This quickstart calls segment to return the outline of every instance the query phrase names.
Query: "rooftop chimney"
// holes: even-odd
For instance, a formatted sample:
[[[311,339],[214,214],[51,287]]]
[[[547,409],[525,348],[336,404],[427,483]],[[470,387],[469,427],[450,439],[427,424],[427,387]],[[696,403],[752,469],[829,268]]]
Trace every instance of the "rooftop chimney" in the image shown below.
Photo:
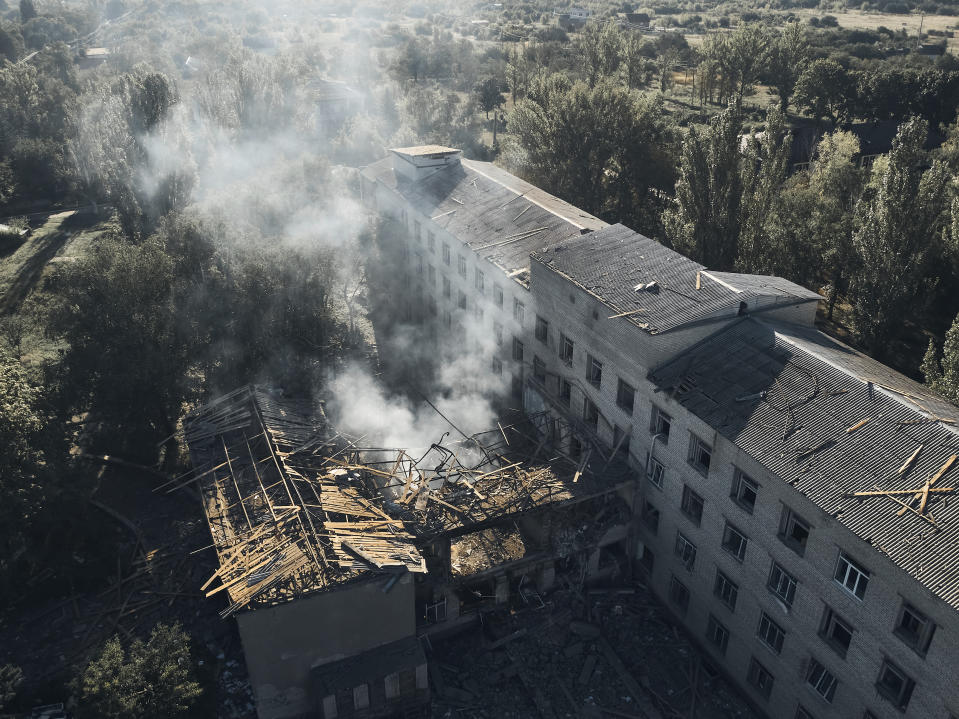
[[[393,156],[393,168],[395,173],[413,182],[421,180],[446,167],[459,164],[462,152],[457,149],[435,145],[409,147],[391,149]]]

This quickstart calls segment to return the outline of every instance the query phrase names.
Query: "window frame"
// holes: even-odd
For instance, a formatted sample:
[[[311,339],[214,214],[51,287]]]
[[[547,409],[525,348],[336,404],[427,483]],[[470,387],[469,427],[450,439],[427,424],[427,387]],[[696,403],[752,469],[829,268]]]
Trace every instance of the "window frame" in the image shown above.
[[[599,417],[600,415],[598,406],[587,396],[584,396],[583,415],[583,419],[584,423],[595,431],[598,431]]]
[[[574,361],[575,342],[565,334],[561,333],[560,336],[560,351],[559,355],[562,362],[572,368]]]
[[[668,592],[668,596],[671,604],[679,607],[681,616],[685,616],[685,614],[688,610],[689,602],[691,596],[688,587],[673,574],[671,574]],[[680,594],[682,598],[677,597],[677,590],[681,590]]]
[[[781,654],[786,634],[785,630],[777,623],[773,620],[767,612],[761,611],[759,623],[757,627],[757,637],[761,643],[772,651],[777,655]]]
[[[641,519],[646,527],[655,535],[658,533],[659,524],[661,519],[661,513],[659,509],[647,499],[644,497],[641,512]]]
[[[452,294],[451,289],[452,287],[450,279],[445,275],[443,275],[443,288],[442,290],[444,299],[452,299]]]
[[[683,562],[684,568],[688,571],[692,572],[694,568],[697,552],[697,546],[684,534],[678,529],[674,547],[674,554]]]
[[[663,445],[668,445],[671,427],[672,417],[658,406],[654,404],[652,408],[650,423],[650,433],[653,435],[659,435],[659,440]]]
[[[534,336],[537,341],[544,345],[548,345],[549,327],[549,321],[537,314],[536,316],[534,328]]]
[[[474,287],[481,295],[485,295],[485,276],[483,272],[479,267],[474,267]]]
[[[430,230],[427,230],[427,247],[430,252],[435,253],[435,242],[436,238],[434,232]]]
[[[502,287],[499,285],[494,283],[493,288],[493,295],[494,303],[499,309],[503,309],[504,305],[504,293]]]
[[[834,582],[842,587],[844,591],[858,600],[863,602],[871,575],[870,572],[857,562],[844,551],[840,549],[837,557],[836,566],[833,576]],[[853,587],[848,586],[847,581],[853,572],[856,576]],[[845,564],[845,571],[841,571],[841,567]],[[859,588],[861,583],[862,589],[860,594]],[[839,579],[842,572],[843,578]]]
[[[653,456],[647,455],[647,461],[646,478],[653,486],[662,491],[663,489],[666,469],[665,465]]]
[[[457,267],[457,271],[461,278],[466,279],[468,276],[468,266],[466,257],[462,254],[458,254],[457,257],[458,263]]]
[[[777,535],[782,543],[800,556],[804,556],[810,535],[811,537],[812,526],[800,515],[793,510],[788,505],[783,504],[783,510],[781,515],[779,531]],[[802,528],[807,535],[801,540],[797,539],[794,535],[796,527]]]
[[[514,336],[513,338],[512,351],[512,357],[513,361],[522,363],[524,360],[524,354],[525,348],[523,342],[518,337]]]
[[[680,510],[683,514],[698,527],[701,525],[704,508],[705,499],[687,484],[684,484],[681,500]]]
[[[713,588],[713,595],[728,609],[734,613],[738,600],[738,585],[729,578],[722,570],[717,567]]]
[[[590,353],[587,353],[586,370],[586,378],[587,382],[597,389],[601,389],[602,381],[603,363]]]
[[[766,585],[768,590],[784,604],[787,608],[791,609],[794,603],[799,582],[793,575],[774,559],[773,559]],[[778,590],[778,587],[782,585],[782,579],[787,580],[787,585],[792,589],[791,596],[784,597]],[[778,580],[774,582],[774,575],[779,574]],[[790,594],[787,588],[786,595]]]
[[[711,613],[708,616],[705,635],[708,642],[717,649],[721,656],[725,656],[727,650],[730,633],[727,627],[723,624]],[[721,639],[717,639],[717,635],[721,635]]]
[[[845,658],[855,633],[855,628],[847,621],[828,605],[824,605],[824,610],[818,633],[823,642],[839,655],[841,658]],[[849,640],[846,644],[835,638],[835,630],[838,626],[847,632],[849,636]]]
[[[448,243],[444,242],[442,245],[442,257],[443,263],[447,266],[451,266],[451,249]]]
[[[708,476],[712,459],[713,448],[692,431],[689,431],[689,444],[687,456],[687,463],[700,474],[704,476]],[[705,463],[701,462],[703,454],[707,458]]]
[[[752,655],[747,671],[747,683],[751,686],[764,698],[768,700],[771,695],[775,680],[775,677]]]
[[[883,661],[875,685],[877,692],[899,710],[904,712],[908,705],[915,687],[915,681],[898,666],[887,657],[883,657]],[[902,681],[902,686],[897,692],[882,682],[887,671],[898,676]]]
[[[546,380],[546,365],[540,357],[534,354],[532,363],[533,377],[542,384],[545,384]]]
[[[924,613],[919,610],[905,599],[902,599],[895,622],[894,633],[901,641],[920,656],[925,656],[936,630],[936,624]],[[911,615],[920,622],[920,630],[915,633],[903,628],[903,619],[906,614]]]
[[[809,662],[805,672],[804,680],[806,685],[812,689],[818,696],[828,703],[832,704],[839,682],[835,675],[826,666],[813,656],[810,656]]]
[[[749,540],[748,536],[743,533],[734,525],[726,521],[724,527],[721,545],[724,550],[738,562],[743,563],[745,558]],[[741,541],[734,547],[728,537],[733,535]]]
[[[625,381],[620,377],[616,377],[618,378],[616,403],[619,408],[630,417],[634,414],[636,389],[629,383]],[[628,395],[628,401],[623,400]]]
[[[525,322],[525,304],[517,298],[514,298],[513,315],[514,320],[522,327]]]
[[[735,467],[732,489],[730,496],[737,505],[749,514],[753,514],[761,485],[740,469]],[[753,499],[751,503],[743,500],[743,488],[745,485],[753,495]]]
[[[566,377],[560,378],[558,394],[560,400],[568,407],[571,405],[571,395],[572,385]]]

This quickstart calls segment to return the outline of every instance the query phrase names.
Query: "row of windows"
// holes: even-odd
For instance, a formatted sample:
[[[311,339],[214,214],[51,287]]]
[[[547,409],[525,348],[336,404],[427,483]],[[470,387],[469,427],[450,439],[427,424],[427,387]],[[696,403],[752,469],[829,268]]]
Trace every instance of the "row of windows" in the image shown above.
[[[916,683],[888,658],[884,657],[876,683],[877,692],[901,710],[905,710],[911,698]],[[806,684],[827,703],[832,703],[839,684],[837,677],[813,655],[807,659],[804,675]],[[765,612],[761,612],[756,634],[759,641],[777,655],[781,653],[785,639],[785,630]],[[771,696],[775,676],[753,655],[747,673],[747,680],[764,698]],[[709,614],[705,634],[707,641],[715,647],[719,654],[725,655],[729,643],[730,631],[714,614]],[[688,606],[690,595],[688,588],[676,577],[672,575],[669,590],[670,600],[683,614]],[[717,575],[716,592],[734,603],[737,589],[720,571]],[[797,719],[811,716],[802,707],[797,713]],[[831,621],[832,613],[827,607],[826,622]]]

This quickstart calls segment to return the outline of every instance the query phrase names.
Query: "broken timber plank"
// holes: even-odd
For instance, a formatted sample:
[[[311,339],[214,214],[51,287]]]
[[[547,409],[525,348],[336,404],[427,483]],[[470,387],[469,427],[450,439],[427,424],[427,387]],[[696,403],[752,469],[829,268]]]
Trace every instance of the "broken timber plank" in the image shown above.
[[[901,516],[911,509],[912,502],[918,501],[922,501],[922,507],[924,510],[928,493],[928,488],[932,487],[936,482],[943,477],[953,465],[959,456],[954,454],[949,458],[933,477],[929,479],[923,491],[917,492],[909,502],[904,504],[903,508],[898,511],[897,516]],[[920,516],[925,516],[920,510]]]
[[[864,426],[871,421],[871,418],[866,418],[846,429],[846,434],[851,434]]]
[[[910,456],[900,468],[899,467],[898,474],[903,475],[912,465],[915,461],[923,448],[924,445],[920,445]]]

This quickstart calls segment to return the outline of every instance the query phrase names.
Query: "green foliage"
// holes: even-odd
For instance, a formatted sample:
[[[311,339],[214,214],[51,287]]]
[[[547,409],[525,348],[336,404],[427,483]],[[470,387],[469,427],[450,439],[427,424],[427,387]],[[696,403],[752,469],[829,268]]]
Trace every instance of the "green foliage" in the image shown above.
[[[781,32],[770,44],[766,68],[764,74],[769,85],[774,89],[780,100],[780,111],[786,112],[800,76],[809,60],[809,44],[803,26],[798,22],[788,22]]]
[[[860,339],[867,348],[879,354],[888,351],[888,342],[913,312],[912,305],[924,285],[930,263],[936,256],[938,238],[944,226],[948,202],[948,172],[942,163],[936,162],[927,170],[922,169],[926,163],[926,154],[923,149],[927,133],[926,122],[914,118],[901,126],[888,158],[875,178],[876,194],[870,202],[861,202],[853,242],[861,263],[852,278],[853,319]]]
[[[494,77],[487,77],[475,88],[475,92],[480,108],[485,112],[487,120],[489,117],[489,113],[503,105],[506,100],[501,90],[501,82]]]
[[[173,301],[174,261],[159,241],[152,239],[133,246],[112,235],[101,237],[85,258],[60,266],[51,283],[56,294],[49,322],[50,331],[68,344],[59,369],[65,400],[77,411],[89,410],[110,429],[111,439],[132,452],[138,452],[172,433],[173,425],[190,388],[187,375],[188,361],[184,327],[180,323]]]
[[[946,334],[941,359],[938,355],[934,341],[930,340],[921,368],[926,384],[947,399],[955,404],[959,404],[959,316],[957,316]]]
[[[147,643],[137,638],[125,649],[118,636],[108,640],[99,655],[88,664],[77,679],[79,691],[78,713],[79,717],[101,717],[105,719],[165,719],[185,714],[197,701],[203,692],[194,678],[195,672],[193,661],[190,655],[189,636],[177,625],[158,624],[154,628]]]
[[[661,208],[652,190],[667,191],[674,181],[672,152],[675,145],[675,130],[664,115],[661,99],[644,96],[617,84],[602,82],[592,89],[583,83],[571,84],[565,76],[544,74],[533,80],[527,99],[517,104],[508,121],[519,151],[513,161],[531,182],[592,213],[613,218],[649,232],[655,231]]]
[[[38,17],[38,13],[35,4],[35,0],[20,0],[19,6],[21,23],[25,23]]]
[[[831,59],[819,59],[811,62],[799,76],[795,89],[797,103],[817,118],[827,118],[835,124],[849,114],[848,104],[854,93],[852,80],[846,70],[837,62]]]
[[[19,667],[9,664],[0,666],[0,709],[3,709],[15,696],[23,680],[23,675]]]
[[[581,34],[578,47],[585,79],[591,89],[603,78],[609,78],[615,75],[621,63],[621,55],[622,41],[619,29],[612,23],[594,23],[588,25],[585,31]]]
[[[15,63],[24,51],[24,43],[21,33],[14,26],[5,26],[0,23],[0,59],[5,59]]]

